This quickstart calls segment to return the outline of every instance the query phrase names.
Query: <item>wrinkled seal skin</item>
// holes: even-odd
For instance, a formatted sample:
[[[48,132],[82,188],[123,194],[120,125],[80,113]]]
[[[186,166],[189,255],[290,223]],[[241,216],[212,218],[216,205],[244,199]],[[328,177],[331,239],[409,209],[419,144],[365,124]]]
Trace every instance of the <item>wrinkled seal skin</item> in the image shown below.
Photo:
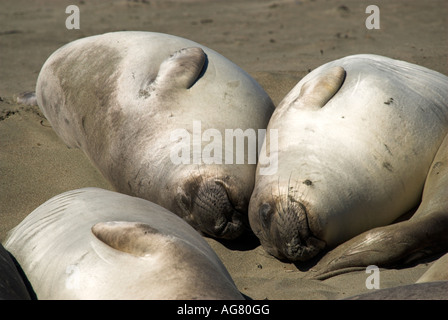
[[[179,217],[160,206],[143,199],[96,188],[86,188],[66,192],[52,198],[37,208],[9,233],[4,245],[17,259],[31,284],[38,299],[242,299],[229,274],[217,256],[197,231]]]
[[[326,249],[330,249],[368,230],[387,225],[419,204],[426,178],[428,196],[424,195],[419,210],[410,221],[400,226],[379,228],[375,236],[357,240],[347,245],[347,256],[336,248],[330,259],[319,263],[319,274],[342,268],[386,262],[390,263],[424,250],[433,252],[446,249],[448,231],[446,194],[442,196],[440,190],[447,190],[446,176],[445,169],[447,156],[443,154],[437,163],[432,163],[448,131],[448,78],[440,73],[409,63],[375,55],[355,55],[328,63],[316,69],[301,80],[276,108],[267,128],[278,130],[278,172],[273,175],[256,175],[256,182],[249,209],[250,225],[266,250],[280,259],[299,261],[310,259]],[[266,151],[277,152],[270,147],[270,142],[267,138],[260,154],[259,168]],[[370,264],[355,257],[355,253],[370,259]],[[428,172],[436,167],[440,168],[440,173]],[[439,190],[430,184],[444,186]]]
[[[32,299],[30,295],[23,279],[13,260],[5,248],[0,244],[0,300],[27,300]]]
[[[200,121],[202,132],[211,128],[218,130],[224,138],[225,129],[265,129],[274,107],[266,92],[244,71],[221,55],[193,41],[165,34],[145,32],[114,32],[82,39],[69,43],[52,54],[44,65],[39,75],[36,90],[38,104],[55,131],[69,147],[80,148],[119,192],[144,198],[160,205],[179,215],[201,232],[219,238],[233,239],[239,236],[245,228],[243,222],[247,220],[247,209],[254,182],[255,164],[248,164],[247,153],[244,164],[200,164],[194,163],[192,152],[189,164],[173,164],[169,153],[178,145],[178,141],[171,141],[171,134],[178,129],[187,129],[192,143],[193,121]],[[211,142],[203,141],[201,150]]]

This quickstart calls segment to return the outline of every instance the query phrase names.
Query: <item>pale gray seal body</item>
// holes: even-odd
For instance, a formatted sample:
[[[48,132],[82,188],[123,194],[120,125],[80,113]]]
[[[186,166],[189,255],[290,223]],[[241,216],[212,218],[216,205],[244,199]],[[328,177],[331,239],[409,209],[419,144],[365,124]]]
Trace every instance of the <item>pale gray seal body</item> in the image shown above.
[[[340,273],[346,272],[354,268],[367,266],[373,264],[380,266],[392,266],[399,263],[409,262],[428,255],[448,251],[448,199],[447,195],[448,185],[448,135],[446,135],[433,160],[426,178],[420,204],[410,219],[385,226],[366,231],[340,245],[325,255],[313,269],[310,275],[316,278],[325,278]],[[445,280],[447,276],[447,257],[443,257],[441,261],[435,264],[432,270],[427,273],[420,281]]]
[[[27,300],[31,298],[27,288],[25,282],[12,258],[2,245],[0,243],[0,300]]]
[[[228,150],[224,141],[219,140],[218,134],[224,139],[225,130],[252,130],[265,129],[274,108],[269,96],[250,76],[232,62],[212,50],[192,41],[171,35],[147,32],[115,32],[81,39],[65,45],[52,54],[45,63],[39,75],[36,90],[38,104],[56,132],[69,147],[80,147],[119,192],[141,197],[159,204],[182,217],[200,231],[218,238],[235,238],[243,232],[242,220],[247,220],[247,209],[254,182],[255,163],[249,163],[246,151],[243,164],[224,160],[225,154],[235,152],[236,143]],[[173,151],[176,157],[181,150],[189,151],[180,164],[172,161]],[[202,157],[212,155],[212,161],[205,163]],[[212,143],[220,143],[217,148],[207,148]],[[175,135],[180,129],[189,136]],[[201,132],[195,132],[195,124],[200,127]]]
[[[448,281],[438,281],[436,282],[411,284],[377,290],[348,298],[347,300],[448,300]]]
[[[38,299],[221,299],[242,299],[229,274],[217,256],[200,234],[178,216],[159,206],[144,199],[95,188],[86,188],[66,192],[52,198],[37,208],[9,233],[4,245],[15,257],[30,281]]]
[[[419,204],[425,182],[439,184],[437,178],[428,172],[435,156],[448,132],[448,77],[420,66],[375,55],[354,55],[325,64],[304,77],[283,100],[276,109],[268,125],[268,130],[278,129],[278,146],[271,147],[267,138],[260,155],[259,169],[266,151],[278,152],[278,173],[271,175],[257,175],[254,191],[250,202],[249,215],[251,227],[267,251],[283,260],[307,260],[325,249],[334,247],[367,230],[387,225]],[[351,244],[351,253],[345,256],[346,267],[357,265],[356,253],[376,261],[368,264],[376,264],[380,261],[391,262],[407,257],[417,250],[437,251],[447,247],[446,234],[448,234],[446,194],[442,195],[447,189],[447,182],[441,182],[444,188],[422,203],[422,214],[415,214],[414,224],[383,233],[379,230],[376,237]],[[335,263],[341,263],[341,250],[332,256]],[[446,164],[446,156],[437,163],[432,165],[439,168]],[[376,246],[382,238],[385,242],[389,238],[388,245]],[[328,265],[322,265],[324,272],[329,270]]]

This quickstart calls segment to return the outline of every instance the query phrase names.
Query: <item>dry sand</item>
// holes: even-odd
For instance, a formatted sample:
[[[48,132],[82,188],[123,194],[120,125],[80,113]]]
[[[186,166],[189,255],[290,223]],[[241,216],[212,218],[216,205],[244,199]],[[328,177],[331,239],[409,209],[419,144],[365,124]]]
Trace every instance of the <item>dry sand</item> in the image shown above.
[[[448,74],[448,4],[447,0],[431,1],[412,0],[402,1],[374,1],[352,0],[340,1],[312,0],[188,1],[126,1],[1,0],[0,5],[0,239],[34,209],[53,196],[68,190],[89,186],[113,189],[91,164],[80,150],[68,149],[56,135],[37,108],[20,106],[14,102],[14,95],[24,91],[33,90],[40,68],[49,55],[60,46],[75,39],[111,31],[132,30],[163,32],[188,38],[214,49],[233,61],[257,79],[276,103],[309,71],[330,60],[357,53],[374,53],[408,61]],[[267,255],[255,239],[248,238],[237,243],[225,243],[207,239],[225,264],[241,292],[253,299],[337,299],[369,291],[364,284],[369,275],[362,271],[341,275],[322,281],[303,279],[308,267],[281,262]],[[415,282],[431,264],[431,260],[398,269],[380,269],[380,287],[385,288]],[[77,4],[81,10],[79,31],[65,29],[65,7],[70,4]],[[366,7],[376,3],[380,9],[380,30],[369,30],[365,27]]]

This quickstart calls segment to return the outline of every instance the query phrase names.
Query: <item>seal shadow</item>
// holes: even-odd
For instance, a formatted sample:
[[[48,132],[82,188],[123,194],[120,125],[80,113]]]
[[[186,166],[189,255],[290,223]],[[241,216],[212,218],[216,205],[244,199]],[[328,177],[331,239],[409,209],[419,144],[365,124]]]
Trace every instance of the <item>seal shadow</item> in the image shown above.
[[[321,259],[324,256],[330,251],[332,250],[330,249],[326,249],[328,250],[324,250],[318,254],[314,257],[306,261],[297,261],[293,263],[296,268],[300,271],[302,272],[306,272],[313,268]]]
[[[385,266],[385,268],[392,268],[397,270],[401,270],[409,268],[412,268],[420,264],[424,264],[427,265],[436,261],[446,254],[446,252],[441,252],[434,254],[430,254],[430,255],[417,258],[410,261],[406,261],[406,259],[399,261],[396,263],[389,266]]]
[[[241,236],[236,239],[231,240],[225,239],[220,239],[216,238],[203,234],[202,235],[207,238],[212,239],[216,241],[228,249],[234,251],[249,251],[254,249],[261,245],[260,241],[250,229],[246,229]]]
[[[209,64],[209,60],[207,55],[204,51],[205,58],[204,63],[200,72],[197,77],[188,89],[189,89],[195,85],[204,75],[207,69]]]
[[[19,263],[13,255],[8,251],[7,251],[17,270],[22,280],[29,295],[32,301],[33,300],[38,300],[37,296],[31,284],[22,268]]]

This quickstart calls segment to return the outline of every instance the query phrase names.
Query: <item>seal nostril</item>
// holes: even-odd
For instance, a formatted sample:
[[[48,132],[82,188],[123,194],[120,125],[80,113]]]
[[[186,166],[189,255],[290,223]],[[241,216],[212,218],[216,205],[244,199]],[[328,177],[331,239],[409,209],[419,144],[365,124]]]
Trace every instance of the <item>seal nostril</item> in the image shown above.
[[[229,196],[226,185],[217,180],[209,180],[203,182],[197,191],[193,200],[192,212],[200,230],[205,233],[214,237],[233,239],[239,236],[244,230],[243,220],[240,212],[236,210]]]

